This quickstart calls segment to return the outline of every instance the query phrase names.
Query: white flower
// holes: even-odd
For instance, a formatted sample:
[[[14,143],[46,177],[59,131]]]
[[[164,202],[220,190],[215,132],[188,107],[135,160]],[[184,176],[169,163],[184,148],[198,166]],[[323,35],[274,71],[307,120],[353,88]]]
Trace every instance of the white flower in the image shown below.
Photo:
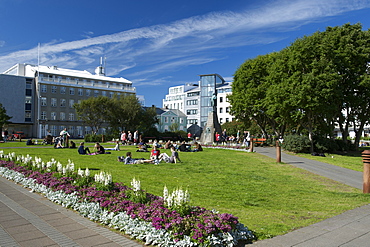
[[[90,172],[88,168],[86,168],[85,171],[85,176],[88,177],[90,176]]]

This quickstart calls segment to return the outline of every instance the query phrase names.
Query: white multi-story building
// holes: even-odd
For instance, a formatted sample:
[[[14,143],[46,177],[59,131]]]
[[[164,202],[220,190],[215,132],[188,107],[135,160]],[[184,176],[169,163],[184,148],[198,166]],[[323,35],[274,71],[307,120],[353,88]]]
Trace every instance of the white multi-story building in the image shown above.
[[[217,96],[216,102],[218,119],[220,124],[231,121],[235,118],[229,114],[230,106],[227,97],[227,95],[232,93],[231,84],[226,82],[219,74],[209,74],[207,75],[200,75],[200,79],[199,84],[188,84],[180,86],[170,87],[169,92],[163,100],[163,108],[172,109],[177,109],[183,112],[187,117],[187,126],[188,128],[193,125],[199,125],[202,129],[205,125],[209,112],[213,110],[212,102],[213,95]]]
[[[90,132],[90,128],[86,126],[79,120],[72,105],[90,97],[104,96],[111,97],[115,94],[119,95],[124,94],[136,94],[136,89],[132,86],[132,82],[123,78],[116,78],[105,76],[104,69],[102,65],[96,68],[95,75],[87,71],[72,70],[59,68],[56,66],[40,66],[28,64],[17,64],[0,75],[0,102],[7,111],[7,115],[11,116],[10,123],[7,128],[10,133],[13,131],[23,131],[27,136],[32,137],[43,138],[48,129],[55,137],[62,129],[67,128],[70,134],[74,137],[83,136]]]

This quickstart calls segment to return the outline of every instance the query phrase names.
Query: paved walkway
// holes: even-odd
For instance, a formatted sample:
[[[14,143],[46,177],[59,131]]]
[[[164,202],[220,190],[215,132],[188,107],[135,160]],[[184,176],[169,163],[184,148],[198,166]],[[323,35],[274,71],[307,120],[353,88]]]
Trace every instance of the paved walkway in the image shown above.
[[[111,247],[118,246],[137,247],[142,245],[87,219],[82,217],[76,213],[52,202],[37,193],[31,193],[26,189],[0,176],[0,246],[4,247],[23,246],[86,246],[107,246]]]
[[[288,247],[292,246],[297,247],[339,247],[337,246],[355,247],[370,246],[370,204],[346,212],[337,216],[325,220],[307,227],[302,228],[286,234],[269,239],[256,242],[247,246],[266,247]],[[362,172],[358,172],[324,163],[294,156],[282,153],[282,162],[307,170],[311,172],[357,188],[362,189]],[[256,152],[270,157],[276,159],[276,148],[269,148],[259,147],[255,149]]]

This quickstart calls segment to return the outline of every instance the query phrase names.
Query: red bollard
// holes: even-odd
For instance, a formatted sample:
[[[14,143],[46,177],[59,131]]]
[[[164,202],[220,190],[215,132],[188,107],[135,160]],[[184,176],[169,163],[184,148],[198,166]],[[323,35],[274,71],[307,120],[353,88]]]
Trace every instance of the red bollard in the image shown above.
[[[363,168],[363,193],[370,193],[370,150],[365,150],[362,152]]]

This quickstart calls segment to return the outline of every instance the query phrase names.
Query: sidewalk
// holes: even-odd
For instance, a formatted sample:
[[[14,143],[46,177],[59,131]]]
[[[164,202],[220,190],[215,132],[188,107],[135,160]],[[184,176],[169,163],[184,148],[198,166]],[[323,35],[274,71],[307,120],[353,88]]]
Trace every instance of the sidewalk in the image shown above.
[[[26,189],[0,176],[0,246],[73,246],[106,246],[112,247],[117,246],[138,247],[143,245],[127,238],[85,218],[72,211],[52,202],[40,195],[35,193],[31,193]]]
[[[337,216],[325,220],[307,227],[302,228],[286,234],[269,239],[256,242],[247,246],[266,247],[288,247],[292,246],[297,247],[336,247],[340,246],[353,247],[370,246],[370,204],[346,212]],[[362,172],[358,172],[324,163],[294,156],[282,153],[282,162],[307,170],[311,172],[357,188],[362,189]],[[276,159],[276,152],[275,148],[267,147],[254,148],[256,152],[270,157]]]

